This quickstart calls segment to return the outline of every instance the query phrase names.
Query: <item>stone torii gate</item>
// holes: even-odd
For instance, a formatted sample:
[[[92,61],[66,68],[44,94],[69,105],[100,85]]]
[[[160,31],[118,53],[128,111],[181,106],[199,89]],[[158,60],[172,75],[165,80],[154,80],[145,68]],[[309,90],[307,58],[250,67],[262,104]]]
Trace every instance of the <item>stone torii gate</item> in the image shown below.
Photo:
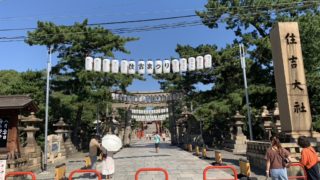
[[[171,134],[171,143],[175,145],[176,143],[177,145],[177,135],[176,124],[173,112],[174,111],[173,106],[174,101],[175,101],[182,97],[182,93],[173,92],[175,93],[170,93],[159,91],[146,92],[142,92],[138,91],[140,92],[133,92],[126,94],[124,94],[117,92],[112,93],[112,99],[116,102],[112,103],[112,108],[115,109],[123,108],[127,110],[129,110],[133,107],[137,108],[150,107],[168,107],[169,111],[169,130]],[[129,145],[130,141],[129,136],[131,132],[131,121],[127,117],[126,120],[124,131],[124,145]]]

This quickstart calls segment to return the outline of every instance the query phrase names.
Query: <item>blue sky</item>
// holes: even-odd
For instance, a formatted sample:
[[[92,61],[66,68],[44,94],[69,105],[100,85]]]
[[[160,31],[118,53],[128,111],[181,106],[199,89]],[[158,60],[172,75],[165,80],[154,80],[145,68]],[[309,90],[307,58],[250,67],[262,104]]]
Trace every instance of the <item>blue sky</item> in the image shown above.
[[[66,1],[58,0],[53,1],[33,0],[24,1],[12,0],[0,0],[0,29],[32,27],[36,27],[37,20],[46,21],[51,21],[57,24],[64,25],[70,25],[88,18],[89,23],[94,23],[157,18],[188,15],[194,14],[195,10],[199,10],[204,9],[205,0],[163,0],[159,1],[141,0],[107,0],[103,1],[99,0],[92,0],[88,1],[82,0],[70,0]],[[115,53],[118,59],[150,59],[178,57],[175,49],[177,44],[196,46],[203,44],[215,44],[223,48],[227,43],[231,43],[234,38],[233,32],[227,30],[222,26],[218,29],[210,29],[202,25],[198,26],[133,33],[121,34],[122,36],[135,37],[139,37],[140,40],[128,43],[126,47],[132,54]],[[0,42],[0,70],[13,69],[19,71],[34,70],[38,70],[46,68],[47,52],[44,47],[36,46],[29,46],[22,42],[12,42],[8,43]],[[199,20],[199,17],[151,22],[137,23],[103,26],[109,29],[146,26],[185,21],[189,21]],[[128,89],[132,91],[146,91],[159,90],[159,86],[157,82],[148,76],[146,81],[135,81]],[[26,35],[26,31],[14,31],[6,32],[0,31],[0,37],[17,36]],[[198,89],[203,90],[211,87],[199,85]],[[53,65],[57,63],[57,59],[53,57]]]

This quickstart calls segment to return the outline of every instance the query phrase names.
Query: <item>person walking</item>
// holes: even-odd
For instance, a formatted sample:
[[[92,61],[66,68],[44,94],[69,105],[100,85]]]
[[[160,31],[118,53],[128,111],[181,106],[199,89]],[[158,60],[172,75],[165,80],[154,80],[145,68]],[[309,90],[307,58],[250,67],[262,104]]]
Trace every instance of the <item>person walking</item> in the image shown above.
[[[107,180],[111,179],[111,176],[114,174],[115,170],[115,163],[113,157],[113,152],[107,152],[102,155],[102,171],[101,171],[103,176],[105,176]]]
[[[159,151],[159,146],[161,139],[161,138],[158,132],[156,132],[154,136],[155,145],[156,153],[160,152]]]
[[[301,158],[300,163],[304,166],[307,173],[307,179],[310,180],[319,180],[320,178],[320,174],[318,166],[318,157],[316,152],[314,148],[312,146],[311,148],[310,142],[307,138],[306,136],[302,136],[298,138],[298,140],[297,144],[301,147],[303,148],[301,152]]]
[[[97,135],[94,135],[90,141],[89,146],[89,155],[91,162],[90,170],[91,169],[96,169],[97,155],[98,149],[102,150],[101,149],[101,144],[99,143],[100,137],[100,136],[96,134]]]
[[[272,180],[288,180],[287,172],[286,167],[290,161],[290,154],[286,149],[282,148],[279,138],[276,136],[272,136],[270,139],[271,143],[271,147],[267,149],[267,151],[265,156],[266,162],[267,160],[266,167],[266,176],[268,179],[271,175]]]

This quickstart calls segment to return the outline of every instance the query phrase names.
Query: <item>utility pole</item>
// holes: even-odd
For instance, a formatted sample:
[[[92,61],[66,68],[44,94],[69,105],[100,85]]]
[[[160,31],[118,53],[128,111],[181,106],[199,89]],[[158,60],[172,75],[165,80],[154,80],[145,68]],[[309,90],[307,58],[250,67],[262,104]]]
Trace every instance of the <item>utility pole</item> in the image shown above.
[[[240,58],[241,62],[241,66],[243,71],[244,85],[245,89],[246,103],[247,108],[248,124],[249,128],[250,140],[253,140],[252,128],[251,117],[251,111],[249,99],[248,92],[247,82],[246,73],[246,69],[245,54],[244,45],[242,44],[239,45]]]
[[[48,142],[47,138],[48,134],[48,116],[49,100],[50,82],[50,77],[51,65],[52,47],[50,46],[48,50],[49,58],[48,56],[47,67],[47,73],[46,90],[46,99],[45,116],[45,138],[44,155],[44,166],[43,164],[44,171],[47,171],[47,158],[48,148],[47,150]]]

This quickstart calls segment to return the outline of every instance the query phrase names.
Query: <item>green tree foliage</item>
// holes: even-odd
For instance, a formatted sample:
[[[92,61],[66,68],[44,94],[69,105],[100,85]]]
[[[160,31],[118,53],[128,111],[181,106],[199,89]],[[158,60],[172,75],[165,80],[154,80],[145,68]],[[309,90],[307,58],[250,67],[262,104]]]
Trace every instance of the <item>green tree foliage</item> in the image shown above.
[[[275,87],[270,44],[269,38],[269,34],[273,24],[279,21],[298,21],[300,26],[300,30],[302,41],[302,45],[309,92],[311,101],[312,113],[316,115],[319,110],[319,75],[316,69],[319,69],[319,64],[316,60],[319,56],[319,47],[316,38],[319,34],[319,2],[313,1],[291,0],[271,1],[265,0],[253,1],[249,0],[239,1],[226,1],[209,0],[205,6],[207,10],[197,13],[203,19],[203,23],[210,28],[217,28],[220,22],[226,23],[226,29],[232,29],[237,37],[234,41],[235,43],[242,42],[250,49],[248,52],[253,63],[248,73],[249,78],[249,84],[255,84],[250,86],[250,98],[253,106],[264,105],[258,103],[261,102],[270,107],[276,99],[275,92]],[[253,87],[257,84],[263,84],[266,88],[259,88]],[[257,97],[252,93],[259,92]],[[271,87],[274,91],[269,91]]]
[[[318,59],[320,53],[317,38],[319,35],[319,4],[314,1],[296,1],[288,0],[274,1],[262,0],[256,1],[246,0],[242,1],[216,0],[209,0],[205,6],[206,10],[196,13],[201,17],[204,24],[210,28],[217,28],[222,24],[234,31],[235,38],[232,44],[220,49],[214,46],[208,45],[201,45],[197,47],[178,45],[176,50],[181,57],[187,57],[201,55],[208,53],[212,54],[214,67],[210,70],[204,70],[197,72],[190,72],[180,75],[177,74],[156,76],[163,85],[162,89],[183,91],[187,96],[186,101],[192,101],[196,111],[196,116],[204,121],[205,133],[210,133],[214,129],[222,129],[227,130],[228,118],[235,114],[235,110],[241,110],[242,114],[246,115],[245,100],[244,96],[242,70],[240,65],[238,44],[243,43],[246,47],[247,51],[246,66],[250,99],[253,115],[260,113],[260,109],[264,104],[269,108],[273,108],[276,98],[275,86],[271,50],[271,45],[269,39],[269,34],[273,24],[278,21],[298,21],[302,40],[302,45],[308,84],[311,106],[314,114],[319,111],[319,64]],[[212,89],[204,92],[195,92],[194,85],[200,82],[204,84],[213,83]],[[261,130],[259,119],[253,117],[254,131],[255,137],[259,139],[259,134]]]
[[[112,34],[110,31],[102,27],[89,27],[86,19],[84,22],[75,24],[71,26],[59,26],[49,22],[38,22],[38,28],[32,32],[28,32],[28,37],[26,41],[29,45],[42,45],[52,49],[52,53],[58,57],[58,63],[52,67],[51,90],[51,121],[57,121],[60,116],[64,117],[67,122],[72,124],[72,129],[74,129],[74,139],[77,138],[80,127],[87,133],[86,136],[90,136],[88,131],[92,125],[92,121],[96,119],[97,113],[101,114],[106,110],[106,105],[111,103],[110,88],[115,85],[125,92],[125,88],[132,83],[133,78],[140,78],[139,76],[131,75],[115,74],[95,72],[89,72],[85,71],[85,65],[84,61],[86,56],[91,56],[104,58],[107,57],[113,57],[115,51],[130,53],[125,48],[125,43],[136,40],[135,38],[127,38]]]

